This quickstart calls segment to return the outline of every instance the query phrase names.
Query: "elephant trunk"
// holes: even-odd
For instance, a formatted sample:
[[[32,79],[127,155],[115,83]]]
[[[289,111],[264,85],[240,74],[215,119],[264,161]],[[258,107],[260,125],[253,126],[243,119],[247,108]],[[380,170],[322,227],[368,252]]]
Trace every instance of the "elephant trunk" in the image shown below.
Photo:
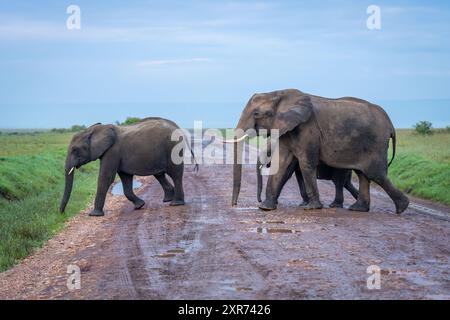
[[[69,164],[71,162],[67,161],[66,163],[65,176],[65,188],[63,197],[61,202],[60,209],[60,213],[64,213],[66,207],[71,195],[73,185],[74,177],[74,166],[73,166]]]
[[[262,165],[260,161],[258,159],[256,168],[257,172],[257,198],[258,202],[262,202],[261,193],[262,195],[262,185],[263,181],[262,176]]]
[[[243,142],[239,142],[234,144],[234,156],[233,177],[233,183],[232,204],[233,206],[237,205],[237,203],[241,187],[242,169],[242,155],[244,143]]]
[[[254,132],[249,133],[245,131],[249,129],[254,129],[255,125],[255,122],[252,116],[247,114],[243,113],[237,126],[235,129],[235,139],[231,140],[234,144],[234,155],[233,178],[233,182],[232,205],[236,207],[241,187],[242,171],[242,159],[244,144],[244,140],[248,137],[252,138],[257,134]]]

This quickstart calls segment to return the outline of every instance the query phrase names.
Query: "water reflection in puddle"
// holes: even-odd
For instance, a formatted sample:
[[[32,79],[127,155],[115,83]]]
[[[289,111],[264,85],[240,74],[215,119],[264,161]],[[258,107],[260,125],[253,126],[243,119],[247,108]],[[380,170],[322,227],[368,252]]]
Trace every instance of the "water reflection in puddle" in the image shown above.
[[[257,223],[262,224],[285,224],[285,222],[284,221],[276,220],[271,220],[267,221],[256,221]]]
[[[267,228],[259,227],[255,229],[255,232],[263,234],[274,234],[278,233],[285,234],[294,234],[298,232],[298,231],[290,229],[271,228]]]
[[[177,248],[175,249],[168,250],[164,253],[162,253],[155,256],[157,258],[173,258],[177,256],[179,254],[184,254],[186,251],[184,249],[180,248]]]
[[[116,184],[115,184],[111,192],[114,196],[124,195],[123,187],[121,182],[120,182]],[[142,187],[142,183],[138,181],[133,181],[133,189],[137,189],[141,187]]]

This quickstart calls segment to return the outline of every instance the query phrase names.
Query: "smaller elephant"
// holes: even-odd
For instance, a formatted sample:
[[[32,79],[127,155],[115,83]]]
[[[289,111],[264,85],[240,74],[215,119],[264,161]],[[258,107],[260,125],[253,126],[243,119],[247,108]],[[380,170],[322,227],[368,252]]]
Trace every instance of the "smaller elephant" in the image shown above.
[[[105,200],[109,188],[118,174],[123,183],[124,193],[128,200],[134,203],[136,209],[142,208],[146,203],[134,194],[132,184],[134,175],[145,176],[153,175],[163,187],[165,195],[163,202],[169,202],[173,206],[184,205],[183,177],[184,169],[184,163],[175,163],[172,159],[172,151],[179,141],[172,141],[172,135],[174,131],[180,129],[174,122],[160,118],[147,118],[135,124],[121,127],[120,126],[96,124],[74,136],[69,146],[65,166],[65,189],[60,208],[61,213],[63,213],[69,200],[73,185],[75,170],[92,161],[100,159],[100,169],[94,209],[89,216],[103,216]],[[166,179],[166,174],[172,179],[174,186]],[[183,157],[183,148],[178,156]],[[190,150],[192,155],[195,161],[194,153]]]
[[[320,161],[317,170],[317,179],[324,180],[329,180],[333,181],[335,188],[335,199],[330,205],[331,208],[342,208],[344,199],[343,188],[347,189],[356,200],[359,194],[358,190],[353,185],[351,181],[352,170],[346,169],[341,169],[333,168],[321,162]],[[309,200],[304,183],[298,160],[294,158],[288,167],[278,187],[275,204],[278,204],[278,199],[284,186],[291,177],[295,173],[297,181],[303,201],[300,206],[304,207],[308,205]],[[257,166],[257,199],[260,204],[259,208],[263,210],[272,210],[275,208],[266,208],[262,201],[261,195],[262,191],[262,177],[261,170],[264,165],[261,163],[265,163],[269,168],[270,164],[270,161],[267,157],[267,151],[261,153]],[[270,155],[270,148],[269,150],[269,157]]]

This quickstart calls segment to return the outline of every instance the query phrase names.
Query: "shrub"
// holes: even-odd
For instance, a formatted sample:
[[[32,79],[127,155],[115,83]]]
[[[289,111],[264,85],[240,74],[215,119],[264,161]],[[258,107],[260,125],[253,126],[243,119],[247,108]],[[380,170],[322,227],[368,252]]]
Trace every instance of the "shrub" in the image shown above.
[[[71,132],[78,132],[82,131],[86,129],[86,126],[84,125],[73,125],[70,129]]]
[[[51,132],[54,133],[64,133],[68,132],[68,129],[60,128],[55,128],[51,129]]]
[[[120,124],[123,125],[130,125],[141,121],[141,119],[137,117],[127,117],[127,119],[122,123]]]
[[[421,135],[428,135],[433,133],[432,128],[432,123],[428,121],[420,121],[414,125],[414,128],[417,133]]]

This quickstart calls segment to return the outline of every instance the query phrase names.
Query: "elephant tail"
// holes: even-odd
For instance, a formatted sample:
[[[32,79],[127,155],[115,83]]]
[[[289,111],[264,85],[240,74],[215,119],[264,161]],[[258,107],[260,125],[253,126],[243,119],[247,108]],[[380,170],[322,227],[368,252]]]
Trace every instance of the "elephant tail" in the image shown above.
[[[394,128],[391,134],[390,138],[392,138],[392,151],[393,149],[392,157],[389,163],[388,164],[388,168],[391,165],[395,157],[396,153],[396,133]]]
[[[199,171],[199,164],[197,162],[194,152],[193,153],[192,149],[190,149],[191,154],[193,158],[195,165],[195,169],[194,169],[197,174]]]
[[[185,137],[186,144],[189,149],[190,152],[193,158],[194,164],[195,162],[195,167],[194,169],[197,174],[199,171],[199,165],[197,161],[194,153],[190,145],[187,141],[188,141],[185,135],[184,139]]]

